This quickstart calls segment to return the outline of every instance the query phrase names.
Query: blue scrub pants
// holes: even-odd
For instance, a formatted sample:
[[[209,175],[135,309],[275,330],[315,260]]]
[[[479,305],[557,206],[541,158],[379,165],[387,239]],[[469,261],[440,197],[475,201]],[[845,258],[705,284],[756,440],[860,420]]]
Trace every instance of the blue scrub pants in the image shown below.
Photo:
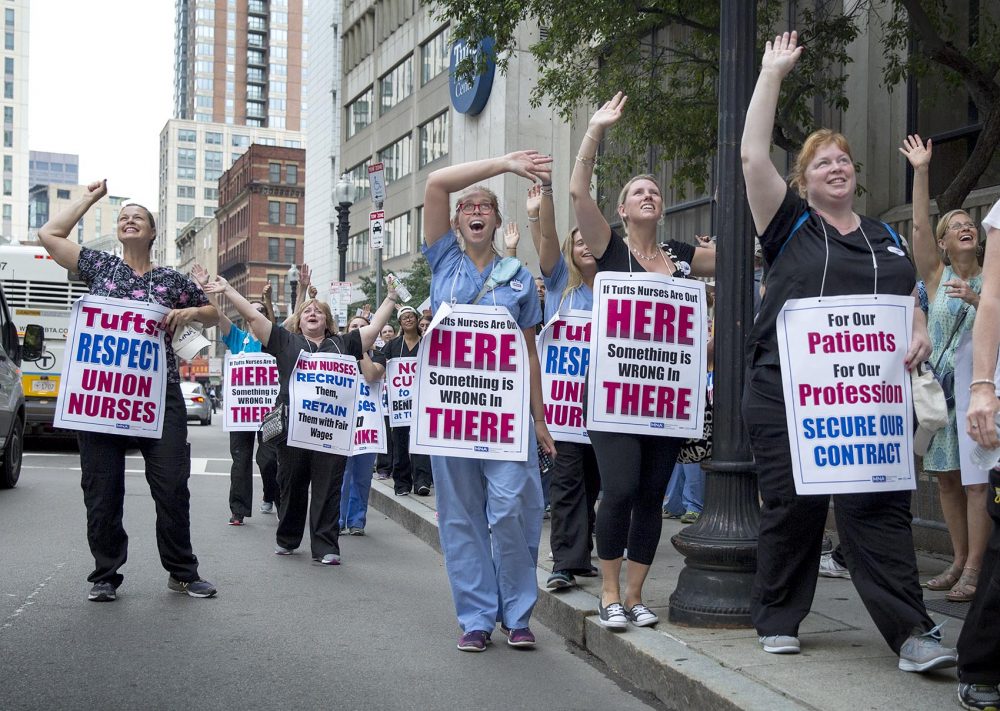
[[[543,505],[535,439],[532,432],[528,462],[518,462],[432,456],[440,539],[459,624],[464,633],[475,630],[492,631],[498,620],[511,629],[527,627],[537,596],[536,566],[542,526]]]
[[[705,476],[700,463],[683,464],[678,462],[675,466],[666,492],[665,509],[672,514],[679,516],[689,511],[701,513],[703,509],[704,499]]]
[[[340,526],[341,530],[349,528],[365,528],[373,468],[377,454],[372,453],[349,456],[345,470],[340,503]]]

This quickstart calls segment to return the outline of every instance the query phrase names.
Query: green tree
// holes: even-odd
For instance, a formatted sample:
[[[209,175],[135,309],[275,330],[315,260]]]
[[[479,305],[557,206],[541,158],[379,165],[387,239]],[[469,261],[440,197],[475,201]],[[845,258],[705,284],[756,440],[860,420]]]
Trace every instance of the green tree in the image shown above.
[[[682,196],[689,188],[705,194],[717,141],[719,41],[719,2],[715,0],[577,0],[571,3],[553,3],[549,0],[432,0],[440,16],[452,22],[454,36],[476,41],[487,36],[494,37],[498,68],[503,72],[517,44],[517,27],[523,20],[547,29],[528,48],[539,64],[538,79],[530,97],[534,106],[549,102],[567,122],[581,106],[597,106],[622,89],[629,97],[629,109],[611,135],[615,148],[604,153],[597,174],[602,184],[621,184],[628,175],[647,169],[650,159],[675,162],[673,185]],[[858,0],[852,4],[837,0],[818,0],[797,4],[797,23],[806,51],[797,68],[785,82],[772,138],[777,146],[794,152],[813,128],[818,105],[837,112],[848,109],[845,86],[851,60],[846,50],[865,22],[881,33],[885,50],[892,58],[881,80],[889,91],[903,82],[908,74],[919,77],[937,74],[970,90],[984,127],[969,162],[939,199],[941,205],[960,204],[985,170],[1000,139],[1000,86],[997,82],[1000,48],[997,24],[987,19],[967,50],[951,40],[963,26],[955,8],[964,4],[931,0]],[[758,0],[758,47],[786,26],[787,3],[776,0]],[[458,69],[467,75],[479,69],[469,58]]]
[[[429,297],[431,272],[426,258],[422,254],[417,256],[406,274],[396,274],[401,278],[404,285],[411,293],[411,298],[406,304],[417,308]],[[360,287],[365,295],[365,299],[351,304],[348,312],[352,315],[366,304],[370,304],[373,308],[377,307],[375,281],[372,274],[361,276]]]

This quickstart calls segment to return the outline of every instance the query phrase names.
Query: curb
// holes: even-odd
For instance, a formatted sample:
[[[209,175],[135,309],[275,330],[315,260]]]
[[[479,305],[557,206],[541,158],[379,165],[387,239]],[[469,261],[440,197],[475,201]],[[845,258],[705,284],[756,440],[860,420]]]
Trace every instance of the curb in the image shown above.
[[[555,593],[544,589],[549,572],[540,566],[536,569],[540,595],[532,616],[562,637],[587,651],[637,688],[652,694],[669,709],[712,709],[716,711],[804,711],[810,708],[692,648],[680,638],[650,629],[630,628],[626,634],[611,632],[596,623],[597,597],[578,588]],[[441,554],[437,524],[432,508],[409,496],[396,498],[385,485],[378,485],[373,481],[369,504]]]

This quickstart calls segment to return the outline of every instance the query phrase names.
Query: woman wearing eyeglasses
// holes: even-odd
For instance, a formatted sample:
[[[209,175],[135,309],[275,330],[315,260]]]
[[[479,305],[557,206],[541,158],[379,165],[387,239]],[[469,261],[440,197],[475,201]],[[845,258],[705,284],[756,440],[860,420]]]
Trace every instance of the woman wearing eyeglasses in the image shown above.
[[[512,278],[492,289],[480,302],[479,297],[500,257],[493,240],[501,224],[496,193],[475,183],[510,172],[533,181],[546,172],[551,159],[534,151],[519,151],[500,157],[450,166],[430,173],[425,187],[423,251],[432,269],[431,306],[435,311],[442,302],[470,304],[487,302],[505,307],[524,335],[530,379],[530,405],[533,421],[528,461],[518,462],[432,455],[440,538],[461,632],[458,649],[471,652],[483,652],[498,620],[510,646],[529,647],[536,643],[527,623],[537,599],[536,563],[542,524],[542,495],[535,441],[553,457],[556,449],[545,424],[541,387],[541,375],[535,344],[535,327],[543,320],[532,276],[522,265]],[[453,216],[449,209],[450,194],[463,190]]]
[[[982,290],[982,271],[980,260],[983,250],[978,229],[968,213],[962,210],[951,210],[940,217],[932,238],[930,224],[929,169],[932,153],[932,141],[928,140],[925,145],[918,135],[907,136],[900,150],[913,165],[913,247],[915,261],[920,277],[925,281],[929,303],[928,329],[933,347],[930,362],[938,375],[954,371],[955,352],[962,335],[972,329]],[[954,560],[950,566],[925,584],[932,591],[948,590],[947,599],[956,602],[970,602],[974,596],[991,525],[986,506],[987,488],[986,483],[963,486],[962,482],[955,408],[952,402],[949,407],[949,424],[934,435],[923,459],[923,470],[936,476],[942,509],[954,552]]]

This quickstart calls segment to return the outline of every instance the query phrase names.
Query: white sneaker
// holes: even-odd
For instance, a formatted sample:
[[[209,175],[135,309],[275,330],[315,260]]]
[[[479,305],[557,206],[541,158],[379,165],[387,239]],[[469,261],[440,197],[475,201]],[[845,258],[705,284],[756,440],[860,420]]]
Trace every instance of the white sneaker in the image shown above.
[[[780,635],[774,635],[772,636],[761,636],[759,640],[765,652],[776,654],[796,654],[800,653],[800,643],[798,638],[794,636]]]
[[[833,578],[850,579],[851,575],[847,568],[839,564],[833,557],[832,553],[821,554],[821,559],[819,565],[819,575],[823,577]]]
[[[923,634],[910,636],[903,644],[900,650],[898,668],[903,671],[923,673],[931,670],[952,667],[957,665],[958,655],[956,649],[944,647],[940,641],[940,624]]]

